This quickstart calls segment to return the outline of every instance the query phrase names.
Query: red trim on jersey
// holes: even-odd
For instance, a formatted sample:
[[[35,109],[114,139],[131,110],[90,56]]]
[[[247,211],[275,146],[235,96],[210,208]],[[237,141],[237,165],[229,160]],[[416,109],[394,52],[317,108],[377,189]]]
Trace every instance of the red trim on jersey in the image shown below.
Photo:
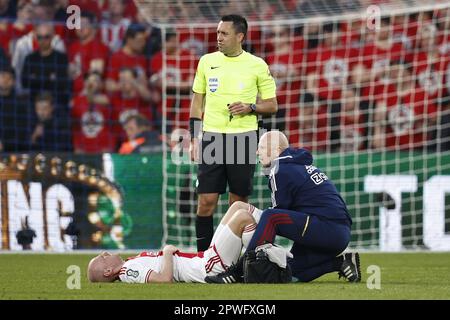
[[[178,251],[173,254],[176,255],[180,257],[187,258],[191,258],[198,257],[203,258],[204,254],[203,250],[197,253],[187,253]]]
[[[161,256],[163,255],[163,251],[154,252],[150,251],[146,251],[142,252],[136,256],[130,257],[126,259],[126,261],[134,259],[140,257],[156,257]]]
[[[149,282],[149,278],[151,274],[153,271],[151,268],[147,273],[146,277],[145,278],[145,282],[148,283]]]
[[[213,269],[214,265],[221,261],[220,257],[216,256],[215,256],[209,260],[208,261],[208,262],[205,267],[206,272],[208,273]]]
[[[205,266],[206,272],[209,273],[212,269],[214,265],[218,262],[220,262],[225,271],[227,268],[222,261],[222,260],[214,244],[213,246],[209,248],[212,248],[216,254],[215,256],[211,257],[208,261]]]

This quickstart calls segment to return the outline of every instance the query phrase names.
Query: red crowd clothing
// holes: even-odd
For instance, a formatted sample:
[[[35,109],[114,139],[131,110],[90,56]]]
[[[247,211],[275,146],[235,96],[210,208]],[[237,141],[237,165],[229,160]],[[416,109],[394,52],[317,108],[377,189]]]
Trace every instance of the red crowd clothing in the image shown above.
[[[316,108],[314,107],[291,108],[288,112],[287,117],[289,120],[287,124],[289,135],[289,142],[293,147],[304,148],[314,151],[326,151],[330,141],[328,126],[329,126],[327,106],[323,105],[318,108],[316,112],[309,110],[311,113],[305,116],[305,108]]]
[[[438,37],[438,41],[437,41],[439,48],[439,53],[446,56],[450,55],[450,34],[444,31],[440,31]]]
[[[341,44],[346,47],[359,48],[361,43],[364,39],[362,37],[362,32],[366,27],[366,20],[354,20],[356,21],[342,22],[339,33],[341,33],[340,40]],[[352,24],[356,24],[356,27],[352,28]]]
[[[122,49],[111,56],[108,64],[107,73],[107,79],[111,79],[117,81],[119,77],[120,70],[123,68],[128,68],[135,69],[139,75],[142,74],[148,75],[148,64],[149,64],[148,60],[145,56],[141,55],[137,55],[133,56],[125,53]]]
[[[254,51],[258,56],[262,56],[266,54],[266,53],[263,46],[264,42],[262,34],[261,27],[257,27],[255,26],[249,29],[246,37],[246,41],[248,41]]]
[[[94,14],[98,20],[99,22],[102,16],[102,9],[99,4],[99,1],[85,0],[70,0],[69,3],[71,5],[76,5],[80,7],[82,13],[83,12],[90,12]]]
[[[10,43],[11,37],[8,32],[7,24],[5,23],[1,23],[0,26],[0,46],[7,55],[9,55],[11,54],[10,49]]]
[[[71,115],[74,123],[72,130],[73,134],[73,144],[75,150],[87,153],[113,152],[116,147],[116,139],[112,131],[112,110],[110,106],[94,104],[89,104],[87,97],[84,95],[79,95],[73,99],[73,103],[71,111]]]
[[[366,67],[374,72],[378,73],[380,71],[389,69],[391,61],[400,60],[405,60],[406,56],[406,51],[404,47],[401,43],[392,43],[391,47],[387,49],[379,47],[373,42],[365,45],[363,48],[361,53],[362,57],[362,61]]]
[[[124,1],[124,8],[123,17],[127,18],[133,21],[136,19],[137,9],[135,5],[134,1]],[[109,1],[104,0],[106,1],[95,1],[95,2],[98,2],[98,5],[101,12],[107,12],[109,9]],[[94,2],[94,1],[90,0],[81,0],[83,1],[90,2]]]
[[[69,63],[76,69],[73,81],[73,91],[74,95],[78,94],[83,89],[85,76],[91,69],[98,70],[95,66],[99,64],[103,66],[103,76],[107,69],[107,64],[109,56],[109,50],[107,46],[101,43],[96,37],[87,43],[83,44],[79,41],[74,42],[70,47],[68,51]]]
[[[272,53],[274,49],[272,44],[270,40],[268,39],[266,31],[262,31],[262,27],[258,26],[252,26],[248,31],[245,41],[250,47],[245,49],[248,51],[251,48],[256,56],[264,57],[268,54]],[[210,49],[217,50],[217,40],[215,40],[215,47]]]
[[[361,89],[360,96],[363,100],[376,101],[391,99],[396,95],[396,86],[391,83],[385,83],[379,80],[372,82],[372,81]]]
[[[416,47],[417,34],[419,25],[418,21],[414,19],[408,18],[408,16],[404,16],[405,20],[401,22],[394,23],[392,29],[392,38],[395,43],[401,43],[407,50],[411,50]]]
[[[364,142],[366,133],[367,125],[365,121],[363,112],[359,108],[359,103],[354,107],[359,109],[353,110],[345,111],[343,105],[341,109],[340,125],[339,123],[340,149],[342,151],[348,151],[363,150],[365,147]]]
[[[211,52],[216,51],[217,47],[217,42],[216,29],[208,28],[177,28],[176,32],[178,38],[179,48],[183,50],[187,50],[191,51],[191,54],[200,57],[204,54]]]
[[[429,138],[429,127],[433,122],[436,117],[437,107],[430,100],[422,88],[416,87],[402,96],[395,91],[390,93],[388,99],[380,100],[386,104],[387,109],[386,122],[387,120],[386,131],[385,146],[389,149],[415,149],[422,148]],[[390,90],[397,90],[395,86],[390,86]]]
[[[184,49],[179,51],[175,56],[167,56],[166,63],[167,72],[166,77],[167,84],[175,84],[182,81],[185,82],[193,78],[195,74],[198,62],[198,58],[189,50]],[[183,91],[176,88],[168,88],[167,93],[166,108],[167,106],[167,116],[169,121],[173,121],[176,127],[180,127],[187,128],[189,123],[190,103],[190,89]],[[152,74],[159,74],[162,72],[163,62],[162,52],[158,52],[151,58],[151,70]],[[162,101],[160,101],[158,105],[158,112],[162,114]]]
[[[340,99],[341,97],[343,87],[348,83],[350,70],[355,62],[354,58],[357,54],[357,50],[352,48],[346,48],[342,47],[336,48],[331,48],[323,46],[320,46],[308,53],[307,62],[307,74],[313,72],[317,74],[319,80],[318,87],[318,94],[321,99],[332,100]]]
[[[126,139],[125,133],[122,128],[123,123],[130,115],[140,114],[144,116],[151,122],[153,121],[153,110],[150,102],[145,101],[138,96],[132,97],[125,97],[120,92],[111,96],[110,98],[112,110],[113,130],[116,137],[120,142]]]
[[[416,52],[411,58],[414,75],[416,77],[418,86],[424,91],[430,99],[434,100],[445,95],[445,73],[449,64],[450,57],[445,55],[441,55],[433,61],[430,62],[431,55],[424,51]]]
[[[22,25],[18,25],[12,22],[2,22],[0,25],[0,47],[2,47],[7,55],[11,56],[12,54],[11,48],[12,49],[15,41],[21,37],[27,34],[33,30],[33,26],[30,24]]]
[[[113,110],[113,120],[123,122],[126,118],[128,116],[135,113],[139,113],[145,116],[149,121],[153,121],[152,109],[149,102],[145,101],[138,96],[132,97],[125,97],[120,93],[111,96],[111,103]]]
[[[301,85],[300,78],[303,59],[303,55],[298,52],[291,51],[283,54],[272,54],[268,56],[266,60],[277,85],[277,99],[279,104],[286,104],[298,101],[299,90]],[[278,77],[278,74],[284,75],[295,70],[293,77],[288,78]]]
[[[131,20],[127,18],[122,18],[120,22],[112,25],[109,21],[105,21],[102,25],[100,31],[101,38],[103,43],[108,46],[111,52],[119,52],[121,49],[123,40],[126,32],[128,28],[131,23]]]

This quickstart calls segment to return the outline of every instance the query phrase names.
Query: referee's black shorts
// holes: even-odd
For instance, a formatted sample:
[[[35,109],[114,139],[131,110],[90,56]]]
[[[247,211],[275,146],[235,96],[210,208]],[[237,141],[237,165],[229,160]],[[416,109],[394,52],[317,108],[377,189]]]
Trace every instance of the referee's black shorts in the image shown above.
[[[227,183],[230,192],[242,197],[249,196],[252,192],[253,179],[256,163],[256,151],[258,142],[257,131],[244,132],[246,133],[230,134],[204,132],[200,147],[200,155],[198,168],[197,193],[217,193],[222,194],[226,192]]]

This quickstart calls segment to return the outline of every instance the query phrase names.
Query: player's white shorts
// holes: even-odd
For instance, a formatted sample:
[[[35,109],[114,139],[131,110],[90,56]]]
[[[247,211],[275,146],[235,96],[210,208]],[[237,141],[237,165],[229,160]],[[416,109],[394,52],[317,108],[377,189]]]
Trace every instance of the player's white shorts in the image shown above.
[[[203,252],[195,253],[186,253],[177,251],[174,255],[174,280],[178,282],[197,282],[204,283],[204,277],[209,276],[216,275],[223,272],[234,263],[236,263],[240,255],[242,247],[241,242],[236,243],[237,236],[230,230],[228,226],[224,226],[218,233],[214,235],[214,239],[209,249]],[[147,282],[152,272],[161,272],[163,260],[163,254],[161,250],[158,252],[144,252],[137,256],[126,261],[120,272],[119,279],[124,282],[132,282],[143,283]],[[259,220],[262,211],[251,205],[249,207],[249,213]]]
[[[209,249],[204,252],[205,270],[208,275],[215,275],[220,273],[226,270],[226,268],[237,262],[241,252],[241,246],[229,245],[234,243],[233,237],[237,237],[229,232],[220,232],[217,236],[214,241],[211,245]]]
[[[208,276],[215,275],[225,271],[228,267],[237,262],[241,252],[242,246],[238,246],[234,245],[236,236],[230,231],[225,233],[223,228],[218,235],[214,237],[210,248],[204,252],[204,257],[206,260],[205,269]],[[258,222],[262,212],[263,211],[250,204],[248,207],[248,213],[254,217]],[[256,225],[253,225],[247,230],[252,231],[256,228]]]

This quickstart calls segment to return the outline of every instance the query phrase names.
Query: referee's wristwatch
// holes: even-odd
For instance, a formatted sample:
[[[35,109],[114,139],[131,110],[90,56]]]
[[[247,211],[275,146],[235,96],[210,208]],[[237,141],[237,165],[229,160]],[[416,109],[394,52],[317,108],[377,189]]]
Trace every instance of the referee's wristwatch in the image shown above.
[[[256,104],[253,103],[249,105],[251,109],[251,113],[255,113],[256,111]]]

